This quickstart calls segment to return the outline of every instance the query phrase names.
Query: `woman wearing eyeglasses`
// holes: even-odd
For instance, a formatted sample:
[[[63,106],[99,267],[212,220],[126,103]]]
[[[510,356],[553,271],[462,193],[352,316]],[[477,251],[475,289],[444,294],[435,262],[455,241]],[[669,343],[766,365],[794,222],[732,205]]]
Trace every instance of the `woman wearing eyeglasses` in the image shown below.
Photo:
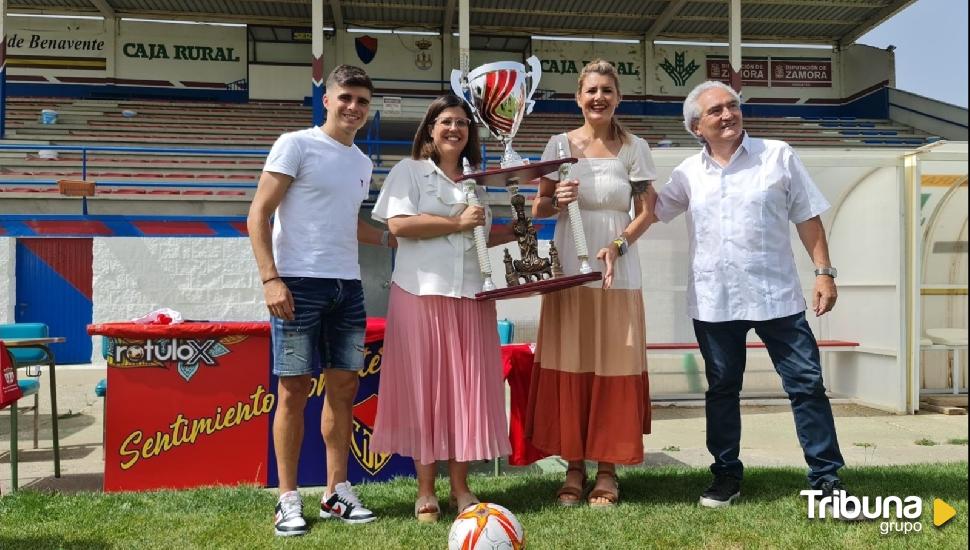
[[[468,462],[496,458],[511,452],[507,431],[501,358],[494,302],[478,302],[473,298],[483,284],[471,230],[480,225],[491,230],[491,215],[487,207],[468,206],[461,186],[463,157],[476,167],[481,161],[478,133],[469,108],[452,93],[433,100],[416,133],[410,159],[404,159],[389,172],[371,215],[386,225],[399,242],[389,299],[378,407],[372,446],[373,451],[413,457],[419,482],[414,514],[420,523],[437,521],[441,513],[434,490],[437,460],[448,460],[452,503],[459,510],[479,501],[467,486]],[[489,246],[514,240],[510,227],[492,229]],[[484,203],[483,189],[478,202]]]

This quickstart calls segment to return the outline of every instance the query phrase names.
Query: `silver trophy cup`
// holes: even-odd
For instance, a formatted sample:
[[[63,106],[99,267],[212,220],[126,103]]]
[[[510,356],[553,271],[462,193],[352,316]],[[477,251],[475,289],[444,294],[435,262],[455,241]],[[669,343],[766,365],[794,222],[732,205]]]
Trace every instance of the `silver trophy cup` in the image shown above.
[[[489,63],[476,68],[469,72],[466,79],[460,70],[452,70],[451,82],[454,93],[465,100],[470,106],[477,119],[489,130],[493,137],[503,143],[505,148],[500,164],[502,168],[524,165],[525,161],[512,148],[511,143],[525,115],[530,113],[535,103],[531,99],[538,86],[542,71],[539,59],[533,56],[526,60],[532,72],[526,72],[526,67],[521,63],[509,61]],[[527,79],[532,80],[527,87]]]

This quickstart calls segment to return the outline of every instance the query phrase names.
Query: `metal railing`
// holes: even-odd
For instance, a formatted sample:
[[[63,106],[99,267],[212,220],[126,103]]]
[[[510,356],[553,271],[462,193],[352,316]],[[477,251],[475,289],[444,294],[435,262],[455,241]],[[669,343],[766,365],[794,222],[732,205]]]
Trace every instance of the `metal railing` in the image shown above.
[[[89,168],[89,155],[95,153],[121,153],[130,154],[139,153],[164,156],[180,155],[197,156],[243,156],[264,158],[269,153],[269,149],[230,149],[208,148],[112,146],[90,145],[1,144],[0,151],[31,151],[48,150],[80,153],[80,163],[81,179],[87,179]],[[195,188],[256,189],[257,180],[250,183],[194,182],[169,181],[163,182],[128,180],[114,180],[106,179],[97,181],[98,186],[120,187],[163,188]],[[369,130],[366,139],[354,141],[375,163],[373,174],[385,175],[391,171],[383,166],[382,146],[411,146],[411,141],[374,139],[372,134]],[[57,179],[3,179],[0,183],[11,185],[50,187],[57,185]],[[487,167],[497,167],[501,154],[490,155],[486,154],[486,145],[482,144],[482,158]],[[522,191],[528,193],[536,191],[532,186],[523,186]],[[496,192],[505,190],[498,188],[488,188],[488,192]],[[537,161],[538,157],[527,157],[531,161]]]

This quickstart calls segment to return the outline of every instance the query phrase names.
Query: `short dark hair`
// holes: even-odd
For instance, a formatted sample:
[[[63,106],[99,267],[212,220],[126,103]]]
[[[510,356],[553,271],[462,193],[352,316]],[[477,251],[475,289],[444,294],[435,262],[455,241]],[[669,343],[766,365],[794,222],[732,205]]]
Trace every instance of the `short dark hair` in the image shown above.
[[[368,89],[372,95],[374,92],[374,87],[370,78],[364,70],[358,67],[344,64],[336,67],[332,70],[327,79],[325,85],[328,88],[334,85],[345,87],[360,87]]]
[[[437,98],[431,103],[425,115],[416,132],[412,147],[411,155],[413,159],[418,160],[431,158],[436,164],[440,161],[439,154],[433,142],[431,130],[441,112],[451,107],[461,107],[470,121],[468,129],[468,140],[462,152],[462,157],[467,158],[472,167],[478,167],[482,161],[477,122],[470,108],[466,102],[453,93],[448,93]]]

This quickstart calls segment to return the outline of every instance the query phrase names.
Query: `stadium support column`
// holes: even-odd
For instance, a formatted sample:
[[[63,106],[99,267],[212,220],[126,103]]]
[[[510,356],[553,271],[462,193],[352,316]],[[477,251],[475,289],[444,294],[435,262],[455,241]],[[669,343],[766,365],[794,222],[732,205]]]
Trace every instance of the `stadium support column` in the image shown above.
[[[5,137],[6,94],[6,49],[7,45],[5,23],[6,12],[7,4],[7,0],[0,0],[0,140]]]
[[[741,72],[742,64],[741,41],[741,0],[730,0],[729,27],[729,59],[731,70],[730,84],[733,89],[739,93],[742,91],[742,83]]]
[[[463,76],[467,76],[470,69],[470,13],[469,0],[459,0],[459,67]]]
[[[312,28],[311,26],[312,46],[312,92],[313,124],[317,126],[322,125],[324,121],[323,95],[324,91],[323,20],[323,0],[312,0],[311,13]]]
[[[656,80],[654,77],[654,44],[652,38],[646,36],[642,42],[642,57],[641,74],[642,94],[647,96],[656,95],[658,92],[655,85]]]

